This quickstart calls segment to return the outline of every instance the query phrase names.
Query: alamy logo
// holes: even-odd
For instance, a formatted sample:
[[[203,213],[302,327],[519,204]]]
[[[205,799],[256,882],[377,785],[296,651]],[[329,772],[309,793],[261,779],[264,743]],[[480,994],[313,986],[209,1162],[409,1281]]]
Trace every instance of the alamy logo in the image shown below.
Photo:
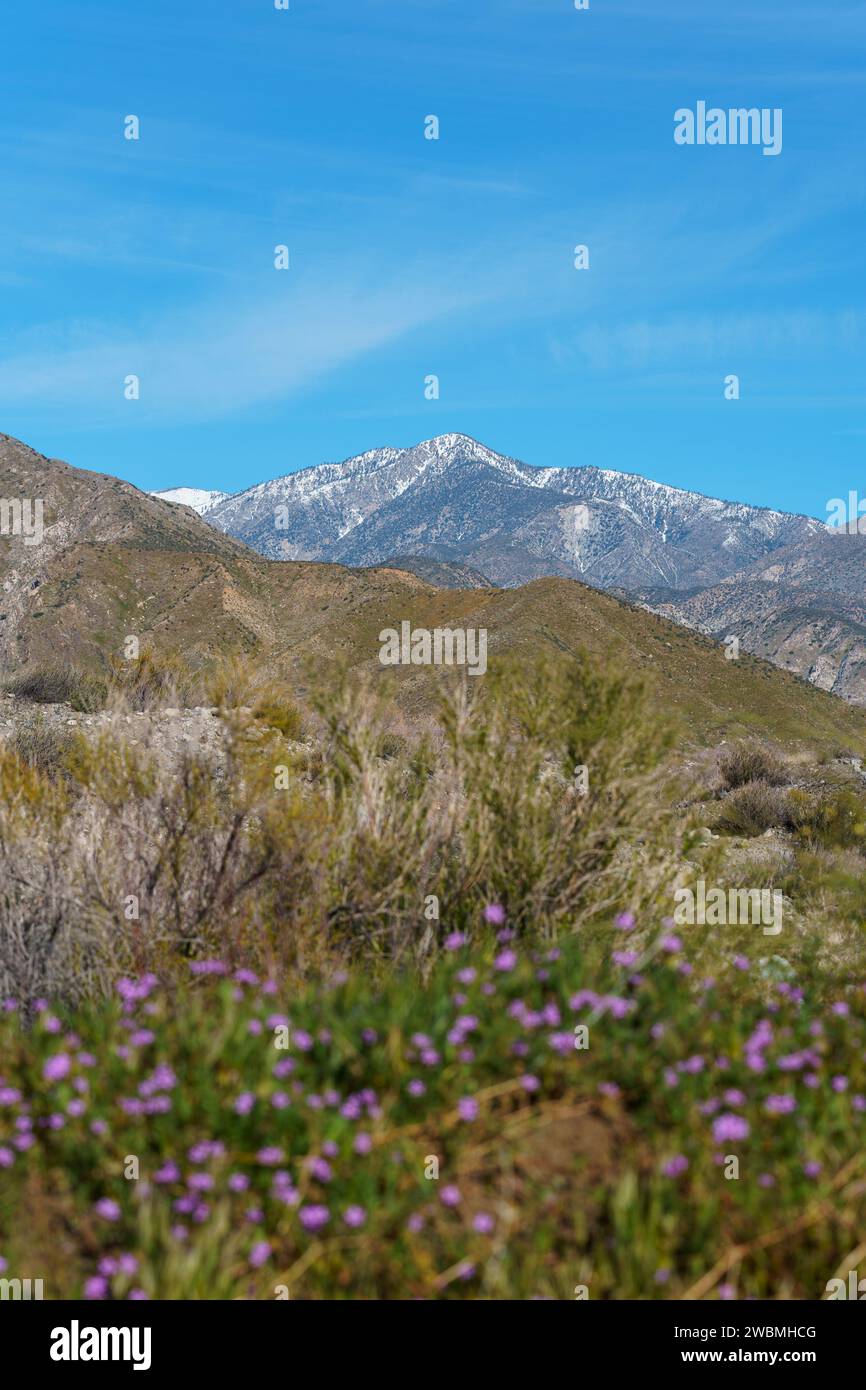
[[[825,526],[832,532],[846,534],[866,534],[866,499],[861,500],[855,490],[850,490],[847,499],[837,498],[830,499],[826,505],[828,517]]]
[[[755,145],[762,144],[764,156],[776,156],[782,152],[782,127],[783,113],[781,108],[734,108],[727,110],[713,107],[708,109],[706,101],[697,101],[696,111],[682,107],[674,113],[674,142],[680,145]]]
[[[50,1358],[57,1361],[132,1361],[134,1371],[150,1369],[151,1364],[151,1344],[152,1330],[148,1327],[80,1327],[78,1320],[73,1319],[69,1327],[55,1327],[51,1332]]]
[[[866,1279],[860,1279],[858,1269],[849,1269],[847,1285],[842,1278],[834,1278],[828,1281],[826,1288],[828,1296],[828,1301],[839,1300],[851,1300],[862,1301],[866,1300]]]
[[[9,1279],[1,1278],[0,1283],[0,1300],[43,1300],[43,1282],[41,1278],[33,1280],[29,1278],[21,1279]]]
[[[676,905],[673,916],[676,925],[762,925],[764,935],[777,935],[782,931],[783,895],[779,890],[759,889],[736,889],[708,888],[703,879],[697,881],[696,890],[686,888],[675,890],[674,897]]]
[[[43,499],[10,499],[0,498],[0,536],[22,536],[25,546],[31,546],[41,544],[43,537],[43,516],[44,506]]]
[[[412,628],[410,622],[403,620],[399,632],[395,628],[383,629],[379,635],[380,648],[379,660],[382,665],[466,665],[469,675],[483,675],[487,668],[487,629]]]

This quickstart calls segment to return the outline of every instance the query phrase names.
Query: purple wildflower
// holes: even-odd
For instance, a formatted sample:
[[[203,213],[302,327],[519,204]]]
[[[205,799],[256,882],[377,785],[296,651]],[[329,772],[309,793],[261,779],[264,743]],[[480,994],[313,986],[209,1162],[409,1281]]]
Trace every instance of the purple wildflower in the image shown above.
[[[71,1069],[71,1060],[67,1054],[59,1053],[47,1059],[43,1067],[43,1076],[46,1081],[55,1081],[60,1080],[67,1076]]]
[[[330,1219],[330,1212],[326,1206],[319,1204],[313,1204],[299,1208],[299,1219],[305,1230],[314,1231],[321,1229]]]
[[[765,1109],[768,1113],[780,1115],[789,1114],[796,1110],[797,1104],[795,1097],[789,1093],[770,1095],[765,1102]]]
[[[717,1118],[714,1122],[712,1128],[714,1140],[718,1143],[729,1141],[737,1141],[747,1139],[750,1133],[750,1127],[748,1123],[743,1117],[730,1113],[725,1113]]]
[[[671,1178],[677,1177],[687,1170],[689,1165],[689,1160],[685,1155],[679,1154],[666,1161],[662,1168],[662,1172],[664,1176]]]

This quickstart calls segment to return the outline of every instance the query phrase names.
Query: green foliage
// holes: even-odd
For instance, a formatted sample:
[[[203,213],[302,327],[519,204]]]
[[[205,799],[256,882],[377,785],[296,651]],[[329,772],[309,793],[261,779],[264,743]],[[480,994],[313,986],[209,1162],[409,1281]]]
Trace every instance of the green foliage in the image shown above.
[[[293,1298],[573,1298],[574,1284],[587,1283],[592,1299],[713,1297],[725,1283],[740,1297],[819,1299],[863,1221],[866,1168],[860,1137],[866,1100],[866,1007],[861,986],[834,990],[805,959],[789,969],[796,982],[771,983],[762,966],[763,939],[754,939],[747,973],[716,948],[712,980],[705,980],[706,934],[660,945],[650,922],[639,922],[632,935],[608,931],[591,945],[572,937],[554,951],[517,950],[483,938],[438,960],[422,988],[414,976],[391,973],[379,988],[357,973],[280,989],[212,962],[176,993],[148,977],[119,984],[125,1000],[67,1011],[0,1015],[4,1102],[0,1110],[0,1151],[15,1153],[11,1167],[0,1166],[0,1242],[11,1274],[45,1268],[47,1298],[80,1297],[106,1259],[109,1296],[125,1299],[133,1288],[157,1298],[274,1298],[282,1284]],[[28,1150],[15,1151],[16,1119],[26,1109],[35,1140]],[[618,958],[625,942],[640,957],[639,982]],[[738,1177],[727,1176],[718,1152],[738,1157]],[[588,1025],[588,1047],[575,1050],[574,1024]],[[311,1208],[325,1209],[321,1228],[305,1225]],[[139,1161],[138,1181],[124,1176],[130,1154]],[[277,1046],[281,1023],[289,1022],[288,1049]],[[44,1263],[62,1240],[64,1260]],[[428,1176],[430,1155],[439,1161],[439,1179]],[[62,1113],[61,1128],[42,1122]]]
[[[866,807],[862,794],[849,787],[835,787],[819,795],[793,791],[791,798],[795,831],[794,861],[785,879],[785,890],[808,916],[813,928],[835,940],[837,959],[845,959],[839,948],[840,928],[850,923],[866,926],[866,877],[863,860],[866,853]]]
[[[721,809],[733,834],[757,834],[769,824],[794,830],[784,892],[834,929],[766,941],[757,927],[689,928],[682,941],[662,926],[682,864],[699,860],[701,873],[740,872],[718,845],[700,844],[690,820],[668,812],[671,726],[659,721],[639,681],[586,660],[496,668],[482,684],[443,681],[438,722],[413,729],[364,684],[337,681],[312,720],[284,687],[235,662],[202,692],[220,711],[218,747],[166,755],[126,736],[129,719],[73,738],[37,722],[0,749],[0,997],[18,1005],[0,1016],[0,1246],[12,1274],[52,1260],[48,1297],[79,1297],[105,1276],[110,1297],[272,1298],[281,1285],[295,1298],[568,1298],[584,1282],[594,1298],[714,1297],[723,1278],[742,1297],[821,1297],[849,1231],[862,1223],[866,1169],[857,1132],[866,1109],[866,995],[863,990],[866,901],[862,863],[863,803],[853,790],[784,793],[760,779],[732,789]],[[132,675],[127,706],[178,697],[171,670],[148,659]],[[483,917],[492,903],[509,930],[497,941]],[[738,1139],[713,1132],[719,1119],[739,1116]],[[737,1155],[741,1176],[727,1180],[718,1153]],[[138,1158],[140,1181],[122,1177],[128,1155]],[[588,1026],[588,1048],[575,1048],[575,1024]],[[321,1230],[308,1225],[310,1208],[327,1209]],[[35,1142],[16,1148],[22,1115]],[[274,1044],[283,1023],[290,1029],[287,1052]],[[424,1176],[431,1155],[440,1162],[439,1180]]]
[[[290,741],[299,741],[303,733],[303,722],[301,713],[296,704],[284,695],[265,693],[256,702],[253,710],[254,718],[261,724],[277,732]]]
[[[387,712],[366,692],[348,684],[319,710],[326,727],[325,760],[319,774],[329,818],[326,871],[329,883],[328,919],[346,944],[368,944],[391,955],[431,948],[435,934],[418,930],[420,909],[427,896],[438,899],[440,920],[455,929],[472,930],[485,902],[503,902],[516,928],[549,937],[637,894],[652,895],[673,858],[673,839],[655,778],[671,734],[648,711],[643,687],[630,679],[601,673],[588,659],[566,670],[552,662],[494,673],[479,695],[463,684],[443,687],[438,743],[420,738],[405,751],[393,737],[385,744]],[[583,795],[575,774],[580,765],[588,769],[588,790]]]
[[[484,906],[494,900],[506,906],[516,931],[550,939],[623,905],[665,904],[681,845],[658,782],[671,735],[648,710],[641,684],[582,661],[567,672],[553,665],[498,673],[480,696],[461,683],[443,683],[440,725],[421,733],[394,721],[391,708],[355,682],[336,687],[319,709],[320,734],[312,744],[299,744],[300,715],[286,690],[235,664],[221,678],[221,744],[215,756],[193,748],[169,759],[127,739],[124,721],[87,733],[63,750],[62,769],[78,802],[78,824],[65,827],[70,847],[58,861],[50,856],[51,830],[42,822],[39,795],[21,809],[0,804],[0,845],[29,855],[68,906],[58,932],[63,939],[89,941],[100,966],[70,979],[71,957],[53,945],[44,962],[52,977],[51,991],[75,997],[136,960],[140,968],[174,971],[191,955],[216,952],[258,970],[320,967],[336,957],[430,962],[448,931],[474,931]],[[47,732],[17,752],[54,778],[61,756]],[[131,690],[142,697],[167,687],[147,657],[133,670]],[[574,776],[581,765],[588,770],[588,787]]]

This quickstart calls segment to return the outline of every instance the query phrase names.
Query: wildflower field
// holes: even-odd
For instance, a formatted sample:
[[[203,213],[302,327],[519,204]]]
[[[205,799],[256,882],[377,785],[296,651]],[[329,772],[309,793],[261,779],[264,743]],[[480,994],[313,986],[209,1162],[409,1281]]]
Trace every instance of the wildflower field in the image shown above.
[[[214,959],[192,962],[188,987],[163,988],[153,975],[117,980],[112,1003],[66,1011],[36,1000],[31,1023],[7,1000],[0,1026],[0,1228],[7,1267],[46,1274],[47,1297],[106,1298],[817,1298],[860,1240],[866,1184],[866,988],[859,982],[824,998],[736,953],[707,979],[695,963],[702,946],[624,914],[588,946],[572,937],[551,948],[518,943],[496,904],[475,944],[452,932],[427,984],[397,979],[378,989],[344,973],[286,998],[273,982]]]

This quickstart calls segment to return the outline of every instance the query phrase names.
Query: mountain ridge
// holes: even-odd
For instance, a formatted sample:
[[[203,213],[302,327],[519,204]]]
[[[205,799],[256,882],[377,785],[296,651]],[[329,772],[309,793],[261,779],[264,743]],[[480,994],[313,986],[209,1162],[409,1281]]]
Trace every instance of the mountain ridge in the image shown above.
[[[397,553],[468,564],[500,586],[518,585],[546,573],[584,579],[601,587],[639,588],[661,583],[678,589],[716,581],[783,545],[815,534],[824,524],[804,515],[717,498],[627,472],[585,464],[562,468],[540,467],[497,452],[471,436],[450,432],[402,450],[392,446],[366,451],[341,462],[319,464],[252,485],[216,503],[206,512],[208,522],[273,558],[322,560],[370,567]]]
[[[7,563],[0,617],[0,659],[8,666],[80,650],[95,660],[103,638],[115,647],[125,631],[176,634],[204,660],[219,649],[274,644],[285,624],[284,604],[304,595],[340,593],[354,613],[354,593],[402,593],[413,602],[421,592],[499,592],[551,578],[577,580],[722,642],[734,635],[745,650],[853,703],[866,704],[866,608],[861,603],[866,536],[833,536],[816,520],[710,499],[630,474],[582,466],[563,479],[564,470],[534,469],[453,433],[409,451],[369,451],[344,466],[318,465],[313,473],[329,485],[324,493],[302,478],[300,504],[293,508],[280,479],[264,485],[265,506],[251,526],[225,528],[225,511],[246,494],[229,497],[202,513],[114,478],[47,459],[9,436],[0,436],[4,495],[45,498],[45,544],[29,548],[0,536]],[[45,619],[55,607],[68,616],[59,633]],[[276,505],[285,506],[286,530],[273,525]],[[329,567],[343,576],[335,586]]]
[[[716,739],[755,731],[805,740],[827,749],[847,745],[866,752],[866,714],[752,657],[729,663],[716,641],[573,579],[541,577],[522,587],[444,588],[404,570],[382,565],[363,570],[336,563],[269,560],[219,531],[192,510],[152,496],[119,479],[48,459],[8,436],[0,438],[0,495],[45,498],[45,532],[42,544],[27,548],[19,535],[0,536],[0,661],[5,675],[66,665],[98,674],[108,661],[121,659],[130,634],[159,654],[177,656],[194,669],[234,654],[261,663],[294,681],[299,694],[333,683],[346,668],[388,688],[406,717],[429,718],[437,706],[439,685],[450,672],[423,667],[385,668],[379,660],[381,630],[406,622],[429,629],[444,626],[488,628],[490,663],[530,663],[546,652],[563,661],[579,660],[583,650],[615,668],[627,667],[651,681],[659,707],[679,714],[690,739]],[[391,563],[409,558],[391,551]]]

